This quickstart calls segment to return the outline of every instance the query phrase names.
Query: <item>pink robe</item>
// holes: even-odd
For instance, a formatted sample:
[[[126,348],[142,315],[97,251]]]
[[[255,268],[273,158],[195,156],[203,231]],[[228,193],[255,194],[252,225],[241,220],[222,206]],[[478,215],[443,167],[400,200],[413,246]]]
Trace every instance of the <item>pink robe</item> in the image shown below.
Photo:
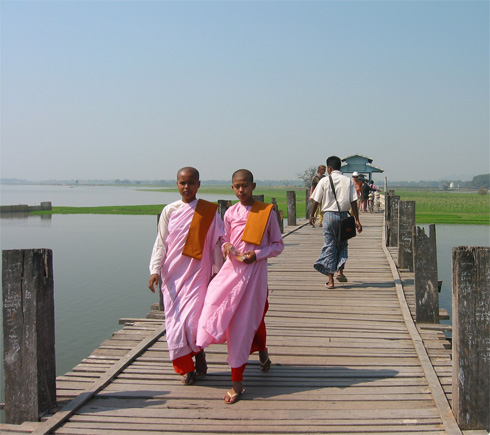
[[[226,341],[228,346],[228,362],[232,368],[237,368],[247,363],[253,339],[263,317],[267,295],[267,258],[278,256],[285,249],[275,212],[271,212],[261,244],[258,246],[241,240],[251,207],[238,203],[227,210],[224,217],[225,227],[225,234],[224,241],[232,244],[239,253],[255,250],[257,260],[250,264],[246,264],[233,257],[227,259],[219,272],[209,285],[198,328],[197,339],[197,345],[203,348],[215,343],[222,343]]]
[[[168,218],[167,233],[164,232],[164,240],[160,240],[158,235],[150,264],[161,263],[161,286],[165,312],[166,338],[171,361],[193,352],[197,352],[201,350],[196,344],[196,338],[198,322],[205,297],[207,286],[213,274],[213,263],[221,263],[214,269],[215,273],[222,262],[220,249],[221,243],[221,238],[224,234],[223,223],[220,216],[216,213],[206,236],[203,253],[201,260],[182,255],[188,232],[194,213],[198,200],[188,203],[179,204],[180,208],[173,210]],[[163,243],[163,259],[158,253],[157,245]],[[217,253],[214,252],[217,247]]]

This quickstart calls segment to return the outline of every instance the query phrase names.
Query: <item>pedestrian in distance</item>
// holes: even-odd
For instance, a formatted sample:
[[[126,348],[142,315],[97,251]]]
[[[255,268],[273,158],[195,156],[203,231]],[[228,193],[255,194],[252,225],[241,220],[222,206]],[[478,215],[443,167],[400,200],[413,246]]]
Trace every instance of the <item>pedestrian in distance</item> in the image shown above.
[[[369,199],[370,187],[367,181],[363,181],[361,187],[361,209],[364,213],[368,211],[368,201]]]
[[[370,180],[369,185],[368,207],[369,211],[373,213],[376,197],[378,200],[378,212],[379,210],[379,188],[375,185],[373,180]]]
[[[357,171],[354,171],[352,175],[352,180],[354,184],[356,191],[358,199],[358,209],[360,209],[361,203],[362,191],[361,193],[362,182]]]
[[[309,198],[311,199],[312,194],[318,183],[325,175],[326,171],[326,166],[324,165],[319,165],[317,169],[317,174],[312,177],[312,181],[311,182]],[[315,218],[318,218],[318,226],[320,227],[322,226],[322,222],[323,214],[321,211],[321,207],[319,207],[316,213]]]

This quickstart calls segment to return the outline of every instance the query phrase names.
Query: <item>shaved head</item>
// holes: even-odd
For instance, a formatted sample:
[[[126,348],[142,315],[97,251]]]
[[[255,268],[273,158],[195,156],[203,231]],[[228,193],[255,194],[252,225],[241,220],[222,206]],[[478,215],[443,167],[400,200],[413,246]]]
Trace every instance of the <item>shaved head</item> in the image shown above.
[[[199,181],[200,177],[199,171],[195,168],[191,167],[182,167],[177,173],[177,177],[178,177],[180,173],[190,173],[192,177],[193,178],[198,181]]]
[[[252,172],[248,170],[244,169],[240,169],[236,171],[235,171],[232,176],[232,181],[236,178],[240,177],[243,178],[251,183],[255,182],[254,181],[254,178]]]

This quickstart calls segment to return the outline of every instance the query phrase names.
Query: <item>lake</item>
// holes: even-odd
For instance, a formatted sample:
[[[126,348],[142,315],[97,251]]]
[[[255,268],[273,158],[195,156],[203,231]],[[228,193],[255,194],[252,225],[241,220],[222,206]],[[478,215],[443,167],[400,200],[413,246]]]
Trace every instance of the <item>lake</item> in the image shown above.
[[[57,375],[68,372],[122,326],[117,323],[121,317],[146,317],[152,304],[158,301],[158,297],[147,288],[149,273],[148,265],[156,233],[157,216],[91,215],[55,215],[51,216],[32,216],[21,218],[3,216],[0,220],[0,246],[2,250],[44,248],[53,249],[53,259],[55,299],[56,353]],[[156,192],[139,190],[133,187],[85,186],[20,185],[0,185],[0,205],[14,205],[18,204],[37,205],[45,201],[51,201],[54,206],[82,206],[164,204],[172,202],[180,198],[179,192]],[[214,201],[221,199],[232,200],[236,199],[230,187],[230,195],[198,195],[204,199]],[[4,402],[3,364],[0,364],[0,401]],[[2,363],[4,348],[0,347]],[[0,322],[3,313],[0,309]]]
[[[50,217],[32,216],[25,218],[2,217],[0,221],[1,249],[21,249],[48,248],[53,250],[53,264],[54,272],[57,374],[61,375],[69,371],[121,327],[118,322],[121,317],[146,317],[152,304],[159,300],[147,287],[149,276],[148,264],[156,233],[156,216],[84,215],[54,215]],[[66,186],[28,186],[1,185],[1,205],[21,204],[36,205],[49,200],[56,206],[131,205],[169,203],[179,198],[179,193],[138,191],[135,187],[83,186],[73,188]],[[453,246],[490,246],[490,235],[488,226],[460,225],[436,225],[439,278],[443,280],[443,289],[440,295],[440,305],[451,313],[451,251]],[[199,196],[212,202],[221,199],[235,199],[234,194],[217,196],[209,195]],[[0,365],[0,400],[3,401],[3,365]]]

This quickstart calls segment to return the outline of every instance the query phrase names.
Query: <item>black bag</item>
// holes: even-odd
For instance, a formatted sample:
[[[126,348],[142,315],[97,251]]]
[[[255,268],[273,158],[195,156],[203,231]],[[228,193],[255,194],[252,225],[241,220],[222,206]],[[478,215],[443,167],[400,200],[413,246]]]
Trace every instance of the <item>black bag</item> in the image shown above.
[[[356,227],[355,220],[353,216],[349,214],[349,216],[340,220],[340,225],[338,238],[340,243],[356,236]],[[337,199],[335,189],[331,175],[329,175],[331,187],[336,201],[338,206],[339,214],[341,213],[340,207]]]
[[[339,241],[343,241],[347,240],[356,236],[356,229],[355,220],[353,216],[349,214],[349,216],[345,218],[341,219],[340,224]]]

